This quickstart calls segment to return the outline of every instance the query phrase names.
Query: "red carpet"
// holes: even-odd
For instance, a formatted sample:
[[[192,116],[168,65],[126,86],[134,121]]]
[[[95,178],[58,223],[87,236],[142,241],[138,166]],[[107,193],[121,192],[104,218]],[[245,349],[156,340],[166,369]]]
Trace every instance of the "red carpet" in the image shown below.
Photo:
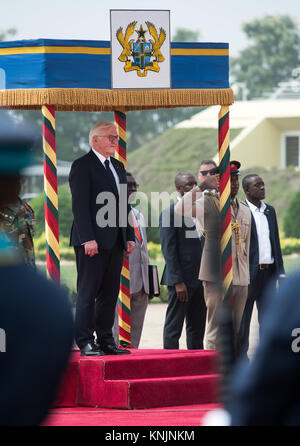
[[[201,425],[201,419],[206,412],[217,406],[218,400],[218,378],[217,357],[216,352],[211,351],[171,350],[132,350],[131,355],[117,356],[106,356],[93,358],[81,357],[79,352],[73,352],[55,402],[54,407],[44,424],[53,426],[94,425],[102,426],[125,425],[155,426],[166,425],[172,426],[181,425]]]
[[[207,412],[220,406],[216,404],[207,404],[205,405],[200,405],[186,406],[140,410],[129,410],[107,409],[81,407],[71,408],[61,408],[52,410],[43,424],[45,426],[201,426],[203,418]]]

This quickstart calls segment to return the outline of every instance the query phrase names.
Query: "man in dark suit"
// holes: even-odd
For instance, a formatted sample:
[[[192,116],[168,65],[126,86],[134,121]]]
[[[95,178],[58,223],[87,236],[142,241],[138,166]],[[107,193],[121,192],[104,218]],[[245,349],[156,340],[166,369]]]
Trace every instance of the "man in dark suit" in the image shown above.
[[[298,272],[285,279],[277,294],[269,291],[265,299],[265,310],[262,318],[260,342],[251,362],[243,360],[239,362],[233,375],[229,393],[231,398],[227,408],[231,417],[231,425],[250,426],[300,426],[300,397],[299,393],[300,353],[300,307],[299,303],[300,273]]]
[[[118,142],[118,134],[114,124],[107,122],[98,122],[90,131],[89,142],[92,149],[85,155],[74,161],[71,168],[69,180],[72,196],[72,205],[74,220],[71,232],[71,245],[75,248],[77,271],[77,296],[75,326],[75,338],[82,355],[91,356],[97,356],[105,354],[127,354],[131,351],[118,348],[115,344],[112,333],[116,303],[120,285],[120,276],[124,252],[128,255],[134,250],[134,228],[127,222],[130,208],[127,202],[127,188],[126,173],[122,163],[113,158]],[[94,339],[94,331],[96,330],[97,344]]]
[[[265,294],[266,290],[269,286],[273,286],[275,291],[276,281],[285,277],[285,273],[281,251],[278,227],[275,209],[271,206],[266,204],[262,201],[265,197],[265,185],[261,177],[256,174],[251,174],[244,177],[242,183],[246,198],[246,204],[250,207],[252,217],[251,226],[250,253],[249,259],[250,281],[247,300],[243,315],[238,338],[238,350],[239,354],[246,355],[249,347],[249,335],[251,319],[254,303],[256,302],[258,313],[258,320],[260,324],[265,302]]]
[[[168,304],[164,329],[164,349],[178,349],[184,321],[186,319],[186,340],[188,349],[203,349],[203,340],[205,327],[206,313],[202,282],[198,279],[202,250],[203,235],[195,219],[180,216],[174,212],[175,203],[163,211],[159,219],[159,231],[163,254],[166,262],[161,283],[168,286]],[[178,201],[187,192],[191,190],[197,183],[195,177],[190,173],[179,173],[175,178],[175,185],[179,194]]]

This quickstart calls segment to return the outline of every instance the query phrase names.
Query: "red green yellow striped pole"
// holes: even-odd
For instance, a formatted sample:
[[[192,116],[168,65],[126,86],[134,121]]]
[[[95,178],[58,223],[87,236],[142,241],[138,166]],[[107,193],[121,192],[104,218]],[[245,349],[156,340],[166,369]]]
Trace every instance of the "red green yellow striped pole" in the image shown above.
[[[130,317],[131,313],[130,302],[130,283],[129,260],[128,256],[124,256],[120,282],[120,290],[118,300],[119,326],[119,342],[122,347],[131,347],[131,322]],[[114,111],[114,118],[119,137],[118,147],[116,151],[116,158],[123,163],[125,170],[127,165],[126,144],[126,114],[120,111]]]
[[[59,240],[58,207],[57,174],[56,147],[55,138],[55,110],[54,106],[42,106],[43,147],[44,177],[44,194],[45,216],[45,223],[47,258],[47,275],[53,280],[58,283],[60,282],[60,263]]]
[[[222,276],[223,288],[222,286],[223,302],[229,302],[232,294],[232,239],[231,216],[231,194],[230,171],[230,151],[229,144],[230,140],[229,131],[229,106],[221,106],[218,118],[219,129],[218,133],[219,139],[219,156],[220,178],[219,191],[220,189],[220,202],[221,224],[221,254]]]

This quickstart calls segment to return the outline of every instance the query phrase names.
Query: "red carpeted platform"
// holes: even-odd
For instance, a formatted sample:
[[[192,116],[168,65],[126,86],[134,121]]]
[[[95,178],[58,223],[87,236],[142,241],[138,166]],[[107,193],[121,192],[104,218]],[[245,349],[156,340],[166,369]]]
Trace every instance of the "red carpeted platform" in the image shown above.
[[[59,408],[51,410],[48,416],[42,426],[153,426],[201,426],[204,416],[210,411],[221,406],[217,404],[202,404],[198,405],[158,408],[139,410],[127,410],[95,408],[80,407],[68,408]]]
[[[215,351],[192,350],[132,350],[130,355],[118,356],[105,356],[92,358],[81,357],[79,352],[73,352],[58,392],[54,407],[44,425],[124,425],[145,425],[199,425],[200,420],[204,413],[218,406],[218,370],[217,355]]]
[[[66,407],[83,406],[122,409],[144,409],[154,407],[174,406],[190,404],[204,404],[217,402],[217,384],[218,380],[216,355],[215,351],[163,350],[132,350],[131,355],[117,356],[105,356],[92,358],[81,357],[79,352],[73,352],[55,402],[55,407]]]

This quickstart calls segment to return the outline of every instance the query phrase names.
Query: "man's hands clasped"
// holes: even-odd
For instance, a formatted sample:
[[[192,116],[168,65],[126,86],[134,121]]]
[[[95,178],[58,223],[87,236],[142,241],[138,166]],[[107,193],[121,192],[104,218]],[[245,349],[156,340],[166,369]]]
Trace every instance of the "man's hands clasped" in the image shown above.
[[[98,245],[96,241],[94,240],[84,243],[85,255],[92,257],[97,254],[99,254]],[[125,253],[126,256],[130,255],[133,251],[135,247],[135,242],[131,241],[128,241],[127,244],[127,249]]]

